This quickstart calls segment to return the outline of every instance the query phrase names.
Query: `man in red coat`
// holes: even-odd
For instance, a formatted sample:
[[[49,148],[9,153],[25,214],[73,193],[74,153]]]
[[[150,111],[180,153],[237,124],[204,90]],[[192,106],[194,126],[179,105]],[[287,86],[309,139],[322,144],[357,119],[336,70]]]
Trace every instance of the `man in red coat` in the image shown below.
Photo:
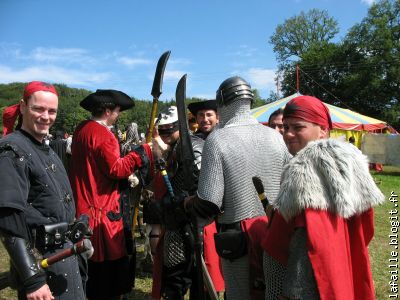
[[[89,120],[84,121],[78,125],[73,136],[72,149],[72,163],[70,171],[70,179],[76,201],[77,215],[86,214],[90,217],[90,226],[93,230],[93,235],[91,239],[95,251],[88,264],[88,272],[87,295],[88,299],[115,299],[131,290],[132,286],[132,280],[129,276],[129,261],[127,253],[127,245],[120,204],[120,180],[128,177],[134,170],[139,168],[141,172],[146,170],[152,160],[150,147],[145,143],[138,151],[132,151],[121,158],[119,142],[111,130],[122,111],[133,107],[134,103],[130,97],[122,92],[114,90],[98,90],[81,101],[80,105],[85,109],[91,112],[92,116]]]

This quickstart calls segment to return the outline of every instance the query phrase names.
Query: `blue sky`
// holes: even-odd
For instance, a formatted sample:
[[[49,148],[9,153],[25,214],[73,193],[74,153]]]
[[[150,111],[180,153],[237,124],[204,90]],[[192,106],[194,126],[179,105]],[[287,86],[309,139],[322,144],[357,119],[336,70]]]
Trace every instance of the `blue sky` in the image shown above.
[[[238,75],[249,81],[253,88],[257,88],[264,99],[272,91],[277,91],[274,80],[277,63],[269,39],[278,24],[295,15],[313,8],[324,9],[338,21],[340,29],[337,39],[343,37],[350,27],[361,21],[366,15],[373,0],[241,0],[161,0],[157,1],[119,0],[0,0],[0,83],[21,82],[40,80],[56,83],[63,83],[71,87],[83,88],[93,91],[99,88],[119,89],[138,99],[152,99],[150,93],[157,60],[164,51],[171,50],[171,55],[165,71],[163,90],[160,100],[171,100],[174,96],[177,82],[183,74],[188,73],[187,97],[213,98],[220,83],[229,76]]]

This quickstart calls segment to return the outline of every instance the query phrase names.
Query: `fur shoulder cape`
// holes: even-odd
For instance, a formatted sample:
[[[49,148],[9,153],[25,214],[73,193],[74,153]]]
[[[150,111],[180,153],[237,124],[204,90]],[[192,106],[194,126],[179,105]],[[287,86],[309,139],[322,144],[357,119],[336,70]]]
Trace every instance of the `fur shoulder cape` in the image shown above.
[[[299,215],[304,209],[309,208],[329,211],[347,219],[354,215],[362,213],[384,201],[384,196],[376,185],[369,171],[367,158],[357,148],[350,144],[332,139],[323,139],[311,142],[295,156],[291,160],[285,168],[282,175],[280,191],[275,205],[286,220]]]

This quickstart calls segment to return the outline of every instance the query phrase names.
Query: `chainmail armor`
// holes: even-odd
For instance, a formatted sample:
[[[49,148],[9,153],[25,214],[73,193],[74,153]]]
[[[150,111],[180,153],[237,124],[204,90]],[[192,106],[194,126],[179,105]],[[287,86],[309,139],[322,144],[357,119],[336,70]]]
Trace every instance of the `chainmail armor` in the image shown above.
[[[289,257],[287,269],[287,274],[283,283],[283,289],[282,294],[288,298],[314,300],[320,299],[310,259],[309,258],[307,250],[307,234],[306,229],[303,227],[296,230],[295,231],[291,239],[289,250]]]
[[[249,272],[249,257],[250,256],[246,255],[231,262],[231,261],[221,258],[223,272],[225,283],[226,299],[233,300],[241,300],[250,299],[250,288],[248,276]]]
[[[165,233],[164,238],[163,260],[166,267],[173,267],[186,260],[185,255],[185,245],[182,236],[182,234],[178,231],[167,230]]]
[[[185,256],[186,250],[182,231],[166,230],[164,240],[164,246],[163,250],[164,264],[167,267],[172,267],[189,259]],[[175,195],[180,195],[185,192],[188,192],[188,188],[185,186],[184,181],[185,172],[183,172],[183,167],[181,163],[179,163],[180,155],[178,150],[180,145],[175,145],[172,151],[176,151],[176,158],[178,166],[176,172],[172,175],[170,179]],[[200,138],[192,135],[191,138],[192,146],[195,158],[193,172],[193,180],[195,184],[193,187],[189,187],[190,191],[196,190],[198,178],[201,166],[202,148],[203,150],[204,141]],[[175,157],[173,153],[171,157]]]
[[[227,224],[258,216],[265,214],[252,180],[253,175],[261,178],[269,201],[274,202],[279,191],[280,179],[283,167],[290,157],[281,135],[272,129],[260,124],[250,114],[250,103],[248,99],[235,101],[219,108],[220,120],[220,127],[212,132],[205,142],[202,159],[202,171],[200,175],[198,193],[199,198],[212,202],[225,211],[218,218],[218,222]]]
[[[125,142],[121,145],[122,152],[125,156],[130,150],[131,152],[131,146],[139,144],[140,140],[138,130],[138,125],[135,123],[133,122],[129,124],[126,131],[126,137]]]
[[[267,271],[264,273],[266,289],[265,300],[276,300],[282,293],[282,289],[283,281],[286,275],[286,267],[274,259],[265,252],[264,251],[263,262],[263,269]]]

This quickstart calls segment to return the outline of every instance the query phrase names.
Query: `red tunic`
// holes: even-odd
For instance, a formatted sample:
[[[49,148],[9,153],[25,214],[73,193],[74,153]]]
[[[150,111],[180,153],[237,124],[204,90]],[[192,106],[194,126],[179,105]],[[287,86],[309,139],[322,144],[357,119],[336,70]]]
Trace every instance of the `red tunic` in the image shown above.
[[[225,290],[225,284],[222,272],[221,260],[216,251],[215,245],[214,234],[217,233],[216,225],[215,221],[210,224],[204,227],[203,235],[204,243],[204,258],[206,266],[212,280],[214,287],[217,292],[221,292]]]
[[[126,255],[126,250],[122,219],[115,221],[110,221],[106,214],[110,211],[119,212],[119,179],[126,178],[132,173],[134,169],[140,167],[142,163],[139,155],[135,152],[131,152],[122,158],[120,156],[120,150],[118,142],[114,135],[109,129],[93,120],[89,120],[81,123],[77,128],[73,136],[72,149],[72,160],[70,172],[70,180],[73,190],[76,203],[76,211],[77,217],[86,213],[89,217],[89,222],[90,226],[93,230],[92,243],[95,250],[91,260],[95,262],[101,262],[105,260],[116,260]],[[144,147],[148,157],[152,160],[151,152],[149,146],[145,143]]]
[[[262,245],[266,252],[281,263],[287,265],[289,244],[291,235],[296,227],[305,227],[307,232],[307,248],[321,299],[343,300],[374,299],[374,290],[367,245],[371,241],[374,232],[373,217],[373,210],[372,208],[359,215],[346,219],[326,211],[311,209],[306,209],[303,214],[297,217],[287,224],[280,214],[276,212],[267,233]]]
[[[268,218],[266,215],[243,220],[241,222],[242,230],[247,233],[248,239],[247,238],[248,246],[247,244],[250,270],[249,278],[250,282],[255,282],[255,280],[262,280],[262,282],[264,278],[263,267],[263,250],[261,247],[261,242],[265,235],[268,222]],[[256,300],[260,300],[265,298],[264,291],[255,289],[251,287],[250,292],[251,299]]]

